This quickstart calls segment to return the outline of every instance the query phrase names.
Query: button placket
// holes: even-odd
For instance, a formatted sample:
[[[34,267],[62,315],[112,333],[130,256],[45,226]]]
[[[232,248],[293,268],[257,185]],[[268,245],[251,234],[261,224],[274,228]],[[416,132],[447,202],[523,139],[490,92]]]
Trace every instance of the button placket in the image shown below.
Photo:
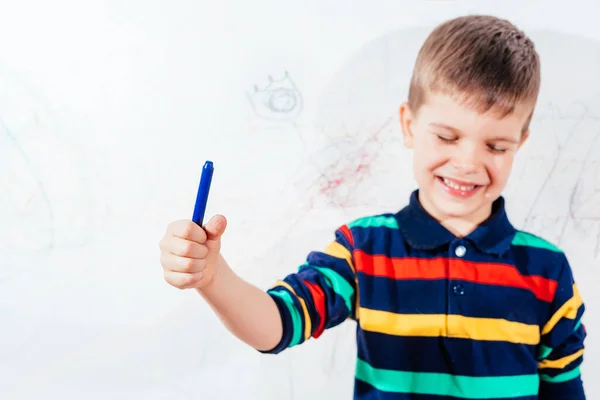
[[[448,314],[460,314],[462,313],[464,298],[466,294],[466,290],[465,285],[460,282],[449,279],[448,282]],[[451,244],[451,246],[448,250],[449,255],[448,258],[448,267],[450,270],[449,276],[453,276],[452,269],[455,268],[461,269],[462,260],[468,252],[468,250],[464,242],[458,241]],[[447,331],[449,338],[457,334],[451,326],[447,325]]]

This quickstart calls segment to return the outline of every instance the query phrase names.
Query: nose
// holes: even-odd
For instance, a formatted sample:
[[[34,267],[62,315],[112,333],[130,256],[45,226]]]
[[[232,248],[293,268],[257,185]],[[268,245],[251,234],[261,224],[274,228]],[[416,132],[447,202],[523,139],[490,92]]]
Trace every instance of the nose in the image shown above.
[[[478,172],[481,163],[480,158],[478,152],[477,145],[465,143],[461,146],[457,146],[452,162],[454,167],[462,174],[470,174]]]

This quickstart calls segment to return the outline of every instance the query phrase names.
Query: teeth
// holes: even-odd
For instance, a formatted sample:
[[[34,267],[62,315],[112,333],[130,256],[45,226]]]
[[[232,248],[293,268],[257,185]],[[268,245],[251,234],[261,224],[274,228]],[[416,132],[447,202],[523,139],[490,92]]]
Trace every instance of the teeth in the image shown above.
[[[444,183],[449,187],[450,187],[456,190],[466,191],[470,191],[474,189],[475,187],[475,185],[471,185],[467,186],[459,185],[456,183],[446,178],[443,178]]]

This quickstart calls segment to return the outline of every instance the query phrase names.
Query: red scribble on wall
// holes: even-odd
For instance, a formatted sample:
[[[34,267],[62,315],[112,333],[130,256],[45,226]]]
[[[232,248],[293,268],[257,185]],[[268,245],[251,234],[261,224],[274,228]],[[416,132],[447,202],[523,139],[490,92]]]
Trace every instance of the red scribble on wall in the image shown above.
[[[384,133],[388,132],[392,118],[391,116],[372,133],[366,136],[366,140],[349,150],[349,154],[345,154],[338,160],[326,165],[317,181],[319,196],[326,198],[331,205],[338,207],[348,207],[354,205],[352,200],[355,196],[357,188],[366,178],[370,176],[372,166],[380,156],[386,141]]]

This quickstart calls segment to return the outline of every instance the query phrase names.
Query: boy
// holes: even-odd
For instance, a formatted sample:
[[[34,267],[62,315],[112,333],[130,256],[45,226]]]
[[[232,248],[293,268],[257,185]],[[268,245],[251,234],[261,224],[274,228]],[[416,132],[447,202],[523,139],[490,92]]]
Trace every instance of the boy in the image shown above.
[[[514,228],[507,218],[501,193],[507,182],[515,154],[527,137],[540,86],[540,60],[529,38],[507,21],[487,16],[471,16],[452,19],[434,29],[421,48],[413,72],[408,99],[398,110],[406,146],[414,150],[414,172],[418,185],[407,206],[396,213],[361,218],[338,228],[331,244],[323,251],[309,253],[306,263],[265,292],[238,278],[218,251],[227,220],[216,215],[202,229],[188,220],[171,223],[160,244],[166,281],[177,288],[196,288],[234,335],[262,353],[279,353],[351,318],[357,321],[357,358],[354,399],[564,399],[573,400],[586,399],[579,371],[586,335],[581,320],[584,309],[565,253],[541,238]]]

